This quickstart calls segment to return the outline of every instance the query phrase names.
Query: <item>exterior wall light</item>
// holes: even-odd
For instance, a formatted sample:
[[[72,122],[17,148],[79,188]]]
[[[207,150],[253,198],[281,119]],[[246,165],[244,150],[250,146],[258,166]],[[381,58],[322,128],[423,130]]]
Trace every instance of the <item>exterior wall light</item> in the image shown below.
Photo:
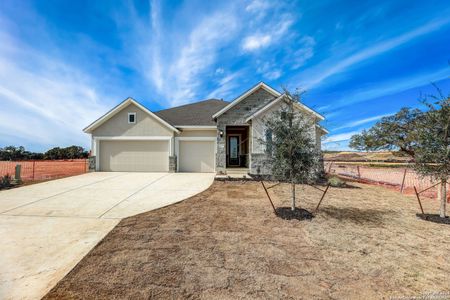
[[[219,136],[222,138],[224,134],[224,133],[221,129],[219,132]]]

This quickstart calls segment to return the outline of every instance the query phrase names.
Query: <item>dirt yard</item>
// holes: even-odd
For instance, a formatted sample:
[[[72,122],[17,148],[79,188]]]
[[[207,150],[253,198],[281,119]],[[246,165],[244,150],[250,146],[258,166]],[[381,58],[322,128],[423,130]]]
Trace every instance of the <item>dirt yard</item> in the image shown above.
[[[256,298],[273,299],[361,299],[388,298],[394,296],[416,296],[431,292],[442,293],[450,297],[450,227],[417,219],[418,205],[416,199],[379,187],[352,183],[353,188],[331,188],[318,214],[310,221],[284,220],[276,218],[259,182],[215,182],[210,189],[181,203],[125,219],[101,242],[47,295],[46,299],[76,298],[131,299],[189,298],[218,299]],[[312,211],[320,197],[320,192],[308,186],[301,186],[297,188],[300,207]],[[276,206],[288,206],[289,187],[279,185],[268,191],[273,197]],[[437,212],[438,201],[424,200],[425,212]]]

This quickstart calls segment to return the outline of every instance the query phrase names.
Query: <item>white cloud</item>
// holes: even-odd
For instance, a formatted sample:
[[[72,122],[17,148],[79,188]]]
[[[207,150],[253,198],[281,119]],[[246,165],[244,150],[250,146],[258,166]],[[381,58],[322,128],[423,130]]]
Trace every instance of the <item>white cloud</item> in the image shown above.
[[[204,75],[214,73],[219,76],[226,71],[223,67],[217,67],[220,49],[237,35],[239,27],[239,22],[232,6],[224,7],[204,15],[199,15],[194,24],[177,32],[162,27],[161,21],[161,12],[159,6],[152,1],[152,32],[142,31],[137,33],[145,38],[149,35],[156,35],[151,41],[147,41],[148,47],[152,49],[152,60],[146,62],[146,66],[151,70],[150,79],[159,93],[170,106],[181,105],[196,100],[204,91],[204,80],[199,79]],[[137,43],[140,38],[135,38]]]
[[[162,17],[164,13],[157,2],[151,2],[151,21],[146,25],[144,20],[138,18],[133,23],[138,36],[133,38],[133,43],[144,45],[134,59],[142,63],[139,71],[148,73],[147,77],[155,88],[158,95],[165,101],[164,105],[174,106],[184,104],[203,96],[206,89],[213,85],[219,75],[223,77],[231,67],[224,65],[223,53],[232,49],[238,44],[244,52],[257,52],[270,46],[291,34],[290,29],[296,18],[291,14],[282,9],[283,5],[275,5],[268,1],[256,0],[248,3],[243,11],[239,5],[232,2],[220,5],[215,10],[206,12],[198,12],[194,22],[190,21],[184,26],[175,30],[164,23]],[[282,76],[281,67],[271,68],[264,73],[264,79],[274,80]],[[240,86],[230,81],[227,86],[209,93],[216,96],[220,91],[220,95],[227,94],[231,85]],[[310,56],[310,51],[297,53],[299,63]],[[276,8],[277,12],[276,16],[264,17],[265,12],[272,11]],[[246,18],[252,21],[246,23],[240,22],[240,18]],[[189,10],[190,5],[183,8]],[[186,11],[176,13],[182,15]],[[146,28],[152,28],[150,33]]]
[[[253,0],[246,6],[245,11],[252,14],[253,18],[250,22],[254,21],[258,21],[264,18],[269,14],[271,10],[275,5],[279,5],[280,4],[273,1],[257,0]]]
[[[328,105],[324,105],[317,108],[317,111],[322,112],[320,111],[324,111],[328,109],[333,105],[330,104],[326,104]]]
[[[352,136],[359,133],[359,131],[350,131],[352,132],[343,133],[329,136],[325,138],[324,143],[328,143],[345,141],[349,140],[351,137]]]
[[[2,104],[0,115],[1,122],[0,127],[0,144],[8,142],[17,145],[32,145],[35,150],[45,150],[49,147],[77,144],[89,148],[89,137],[81,130],[103,113],[109,108],[108,100],[100,96],[92,82],[94,81],[89,74],[85,74],[78,69],[60,61],[54,57],[49,57],[24,44],[22,44],[6,32],[1,32],[0,37],[0,100]],[[8,40],[7,48],[3,46]]]
[[[294,17],[290,14],[282,14],[279,18],[275,18],[267,21],[262,24],[258,24],[262,28],[258,28],[255,33],[249,34],[244,38],[241,46],[244,52],[254,52],[268,47],[280,41],[281,38],[285,37],[288,33],[290,28],[294,22]]]
[[[355,121],[350,122],[338,127],[333,129],[335,131],[347,128],[351,128],[354,127],[368,123],[379,120],[380,119],[387,116],[391,115],[393,114],[382,114],[384,115],[379,115]]]
[[[209,93],[207,97],[210,98],[214,98],[225,99],[233,92],[236,87],[238,87],[239,81],[235,80],[241,76],[241,72],[237,72],[228,75],[224,77],[217,83],[218,87]]]
[[[252,0],[246,7],[246,11],[248,11],[254,13],[255,13],[267,10],[271,5],[270,4],[268,1],[260,0]]]
[[[295,19],[293,15],[289,14],[285,14],[281,16],[279,21],[274,25],[274,36],[279,39],[280,38],[285,34],[287,34],[288,31],[293,24]]]
[[[366,101],[380,97],[391,95],[414,88],[420,87],[438,81],[448,78],[448,68],[444,68],[434,71],[401,78],[396,78],[396,79],[383,82],[378,82],[371,86],[367,86],[362,89],[357,90],[351,93],[344,93],[346,95],[340,99],[336,99],[334,106],[335,109],[345,107],[357,103]]]
[[[450,18],[446,17],[441,19],[435,20],[398,36],[375,44],[345,58],[332,58],[323,62],[307,72],[302,74],[307,81],[306,88],[310,89],[311,88],[319,85],[326,79],[334,75],[345,71],[354,65],[389,51],[409,42],[426,34],[430,33],[439,29],[450,22]]]
[[[277,68],[277,66],[272,62],[264,62],[258,61],[259,66],[257,69],[257,73],[262,74],[265,79],[272,80],[278,79],[282,74],[281,70]]]
[[[221,45],[233,36],[233,33],[237,26],[237,21],[233,15],[220,13],[209,16],[205,19],[190,33],[187,45],[181,49],[179,59],[171,66],[169,76],[175,80],[177,89],[171,98],[171,105],[177,105],[185,103],[193,99],[197,95],[196,91],[201,85],[197,77],[204,71],[205,71],[215,63],[218,57],[217,52]]]
[[[163,72],[161,62],[161,51],[160,47],[155,47],[151,47],[151,70],[150,74],[151,78],[158,89],[161,90],[163,87],[163,79],[162,74]],[[156,45],[160,44],[161,40],[161,34],[160,17],[159,19],[160,13],[160,9],[159,2],[152,0],[150,6],[151,4],[151,24],[152,34],[151,38],[153,42],[150,43]],[[144,55],[140,54],[144,57],[148,56],[144,54]],[[149,49],[144,49],[145,52]]]
[[[323,144],[322,148],[324,149],[322,150],[335,151],[348,151],[352,149],[348,147],[348,142],[333,142],[335,143],[331,143]]]
[[[300,48],[294,52],[294,53],[290,58],[292,62],[292,69],[297,69],[304,65],[306,62],[314,56],[314,48],[316,44],[314,38],[309,36],[306,36],[301,39],[300,44]]]
[[[247,51],[254,51],[259,49],[264,48],[271,44],[272,38],[272,36],[268,34],[261,35],[259,34],[254,34],[256,35],[252,35],[245,38],[242,45],[242,48]]]
[[[269,80],[273,80],[277,79],[282,75],[281,70],[275,70],[267,72],[263,76]]]

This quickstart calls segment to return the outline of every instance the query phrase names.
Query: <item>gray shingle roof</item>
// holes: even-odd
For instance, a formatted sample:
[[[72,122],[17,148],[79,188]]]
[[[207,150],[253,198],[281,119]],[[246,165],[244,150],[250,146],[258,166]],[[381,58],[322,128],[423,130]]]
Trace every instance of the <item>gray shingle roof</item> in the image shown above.
[[[156,115],[172,125],[177,126],[189,125],[194,126],[212,126],[217,125],[212,118],[213,114],[219,111],[224,107],[230,103],[228,102],[217,99],[209,99],[203,101],[197,102],[155,112]]]

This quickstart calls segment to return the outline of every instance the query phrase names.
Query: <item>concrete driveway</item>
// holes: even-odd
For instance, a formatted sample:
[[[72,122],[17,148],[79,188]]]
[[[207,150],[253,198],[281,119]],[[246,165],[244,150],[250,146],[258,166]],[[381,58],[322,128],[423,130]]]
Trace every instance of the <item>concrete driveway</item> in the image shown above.
[[[0,191],[0,235],[2,239],[0,245],[0,299],[33,299],[40,298],[74,267],[122,218],[165,206],[183,200],[208,188],[214,180],[214,174],[200,173],[119,173],[99,172],[66,178],[4,191]]]

